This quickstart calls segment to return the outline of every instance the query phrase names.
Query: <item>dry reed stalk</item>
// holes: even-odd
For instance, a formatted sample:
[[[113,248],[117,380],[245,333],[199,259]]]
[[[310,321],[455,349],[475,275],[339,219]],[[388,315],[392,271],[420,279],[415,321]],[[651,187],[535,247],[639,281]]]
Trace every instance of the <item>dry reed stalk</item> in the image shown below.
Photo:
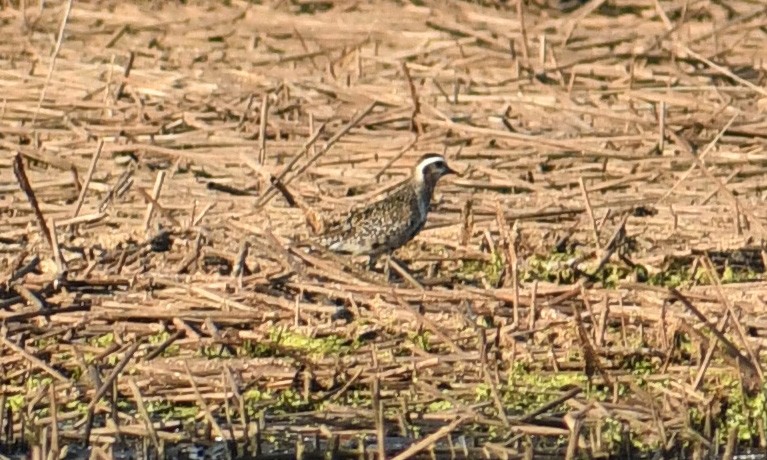
[[[74,218],[78,217],[80,211],[87,191],[92,179],[96,165],[101,154],[104,144],[103,140],[99,140],[99,142],[90,164],[86,173],[85,179],[79,193],[72,216]]]
[[[1,411],[8,441],[29,427],[45,439],[34,455],[47,455],[76,439],[92,445],[95,456],[119,439],[145,438],[147,447],[182,440],[174,427],[154,423],[153,401],[164,400],[186,408],[203,402],[225,436],[249,441],[254,452],[266,452],[275,433],[288,433],[308,456],[311,445],[295,441],[301,432],[327,437],[330,450],[345,456],[345,438],[372,433],[382,412],[355,409],[376,380],[378,404],[406,436],[426,432],[403,455],[415,455],[413,447],[469,457],[524,455],[519,439],[543,437],[584,450],[605,445],[585,434],[610,416],[624,417],[630,429],[669,444],[679,437],[679,410],[708,412],[709,428],[687,427],[684,436],[705,451],[714,445],[717,417],[708,408],[728,403],[727,396],[711,391],[723,375],[740,375],[745,388],[761,379],[755,344],[767,337],[763,281],[724,278],[722,270],[744,266],[757,275],[765,264],[757,242],[767,215],[759,206],[767,140],[763,133],[764,6],[742,0],[729,2],[726,16],[716,2],[678,3],[627,1],[622,15],[611,15],[602,0],[591,1],[569,12],[545,9],[542,2],[425,4],[361,3],[351,10],[338,3],[293,5],[163,4],[151,9],[124,2],[58,2],[24,12],[26,30],[4,24],[0,147],[19,156],[0,156],[0,302],[6,342],[2,356],[6,378],[0,408],[20,395],[36,409],[83,402],[77,392],[33,389],[22,382],[85,371],[90,412],[75,431],[76,412],[58,410],[54,417]],[[472,173],[441,185],[427,225],[416,241],[396,254],[412,279],[399,285],[360,267],[356,261],[292,244],[306,234],[307,209],[328,215],[365,201],[405,177],[421,151],[451,152],[450,162]],[[585,366],[600,363],[592,383],[615,382],[612,402],[593,402],[583,387],[553,391],[523,386],[525,374],[580,381]],[[248,420],[252,394],[286,395],[298,374],[300,395],[310,401],[330,401],[326,412],[279,415],[277,396],[255,404],[264,415]],[[637,265],[658,281],[674,266],[709,273],[710,285],[693,279],[674,290],[619,274]],[[629,345],[633,357],[653,367],[645,388],[626,387]],[[157,212],[172,231],[173,243],[135,233],[150,226]],[[582,436],[576,438],[555,405],[563,403],[582,412]],[[126,380],[125,344],[152,342]],[[147,412],[128,424],[119,411],[141,394]],[[518,393],[548,402],[511,413],[506,402]],[[504,251],[505,286],[494,288],[497,250]],[[473,432],[498,433],[456,448],[457,436]],[[230,352],[231,358],[199,359],[200,348]],[[22,159],[27,188],[11,174]],[[508,411],[508,426],[483,412]],[[465,415],[447,440],[441,429]],[[515,221],[525,231],[516,239],[506,228]],[[575,285],[563,273],[570,269],[583,273]],[[58,267],[42,257],[48,243]],[[646,398],[663,398],[664,405],[641,405]],[[115,425],[97,425],[102,410]],[[155,186],[169,170],[174,181]],[[279,193],[300,210],[272,198]]]
[[[51,418],[52,419],[50,424],[51,428],[51,443],[47,458],[50,460],[58,459],[60,451],[59,430],[58,408],[56,394],[56,390],[54,385],[48,385],[48,393]]]
[[[459,417],[435,432],[425,437],[409,447],[403,452],[392,458],[392,460],[404,460],[410,458],[430,446],[443,437],[448,435],[463,423],[467,422],[467,418]]]
[[[140,391],[134,379],[128,378],[127,380],[137,406],[139,412],[147,430],[155,450],[160,455],[162,455],[161,446],[160,442],[148,412],[145,405]]]
[[[55,66],[62,44],[66,27],[72,8],[73,0],[68,0],[66,4],[63,16],[57,37],[58,37],[53,50],[46,79],[41,92],[30,123],[34,126],[36,123],[39,112],[41,108],[54,71]]]
[[[69,379],[40,359],[32,355],[23,348],[8,340],[8,338],[4,336],[0,336],[0,341],[4,347],[8,348],[28,362],[33,366],[42,369],[47,374],[61,382],[69,383]]]
[[[223,431],[213,415],[210,407],[202,396],[187,364],[185,361],[184,366],[187,377],[196,397],[198,407],[200,407],[206,419],[213,427],[219,439],[224,439]]]
[[[49,228],[41,211],[38,201],[27,176],[21,155],[17,153],[14,157],[13,170],[20,187],[26,196],[33,210],[39,226],[42,232],[43,236],[46,240],[51,248],[53,250],[53,244],[50,227]]]

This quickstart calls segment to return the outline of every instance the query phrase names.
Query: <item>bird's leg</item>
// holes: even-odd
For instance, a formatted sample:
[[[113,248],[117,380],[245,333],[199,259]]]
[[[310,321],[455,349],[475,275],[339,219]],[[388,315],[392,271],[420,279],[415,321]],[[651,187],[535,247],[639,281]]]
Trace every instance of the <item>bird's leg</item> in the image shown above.
[[[368,258],[367,268],[369,271],[373,271],[375,267],[378,257],[377,255],[369,255]]]

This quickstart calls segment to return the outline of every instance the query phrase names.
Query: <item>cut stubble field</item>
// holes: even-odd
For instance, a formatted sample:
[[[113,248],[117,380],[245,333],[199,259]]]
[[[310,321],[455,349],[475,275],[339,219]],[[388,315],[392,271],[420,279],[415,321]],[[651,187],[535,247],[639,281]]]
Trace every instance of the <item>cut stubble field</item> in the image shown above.
[[[194,447],[222,455],[274,458],[530,458],[534,456],[726,458],[767,448],[764,365],[767,359],[766,255],[767,123],[767,8],[761,1],[661,0],[521,1],[360,1],[4,2],[0,6],[0,268],[1,452],[38,458],[112,457],[127,451],[145,457],[183,458]],[[414,163],[426,152],[441,152],[460,174],[440,181],[426,228],[397,253],[392,269],[310,247],[308,238],[354,207],[363,206],[407,178]]]

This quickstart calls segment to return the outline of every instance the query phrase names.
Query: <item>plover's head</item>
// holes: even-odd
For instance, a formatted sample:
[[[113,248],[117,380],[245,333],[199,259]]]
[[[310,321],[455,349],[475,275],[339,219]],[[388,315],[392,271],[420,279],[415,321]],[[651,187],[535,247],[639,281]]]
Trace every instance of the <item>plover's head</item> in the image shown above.
[[[457,172],[449,167],[442,155],[434,153],[427,153],[420,158],[419,162],[415,165],[413,173],[413,178],[417,181],[421,182],[426,181],[434,184],[442,177],[449,174],[457,174]]]

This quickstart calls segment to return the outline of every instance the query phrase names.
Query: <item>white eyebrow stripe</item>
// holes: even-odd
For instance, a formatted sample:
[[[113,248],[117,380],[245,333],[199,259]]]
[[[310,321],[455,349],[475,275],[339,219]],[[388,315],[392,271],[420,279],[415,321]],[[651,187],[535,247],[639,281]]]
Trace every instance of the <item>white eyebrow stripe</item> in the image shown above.
[[[416,169],[418,170],[420,175],[423,175],[425,168],[432,164],[440,162],[445,162],[444,158],[440,156],[436,157],[434,157],[423,160],[422,162],[418,164]]]

